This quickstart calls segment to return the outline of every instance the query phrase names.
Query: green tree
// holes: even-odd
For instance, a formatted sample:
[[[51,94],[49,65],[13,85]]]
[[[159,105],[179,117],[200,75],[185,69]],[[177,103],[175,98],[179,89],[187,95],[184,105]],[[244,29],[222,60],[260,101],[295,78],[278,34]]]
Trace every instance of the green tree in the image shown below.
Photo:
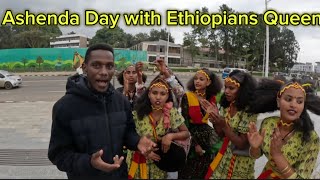
[[[126,34],[122,28],[118,27],[112,29],[108,27],[103,27],[97,31],[95,35],[90,42],[90,45],[100,43],[106,43],[110,45],[115,48],[126,48],[130,45],[129,40],[129,35]]]
[[[41,65],[44,61],[43,58],[40,56],[38,56],[36,60],[36,64],[37,62],[39,66],[39,70]]]
[[[160,29],[160,31],[155,29],[151,29],[150,34],[149,41],[159,41],[160,39],[165,40],[167,41],[168,37],[168,33],[169,33],[169,42],[170,42],[174,43],[174,39],[171,34],[171,33],[168,32],[167,30],[168,29]]]
[[[25,71],[26,65],[28,62],[29,61],[25,58],[24,58],[20,61],[24,64],[23,65]]]
[[[196,44],[197,40],[196,41],[196,36],[192,33],[184,33],[183,44],[184,47],[186,47],[186,50],[190,53],[192,62],[192,65],[194,61],[194,57],[199,53],[199,49]]]

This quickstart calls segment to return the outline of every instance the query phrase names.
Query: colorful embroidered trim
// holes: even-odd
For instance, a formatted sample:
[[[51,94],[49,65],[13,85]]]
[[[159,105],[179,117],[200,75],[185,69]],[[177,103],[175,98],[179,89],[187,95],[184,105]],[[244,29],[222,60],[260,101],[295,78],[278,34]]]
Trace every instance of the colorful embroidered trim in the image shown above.
[[[210,78],[208,74],[203,70],[199,70],[198,72],[197,70],[197,73],[201,73],[206,76],[207,79],[210,80]]]
[[[227,179],[231,179],[233,172],[235,161],[236,159],[236,155],[233,155],[230,161],[230,163],[227,175]]]
[[[239,88],[240,87],[240,83],[239,83],[235,80],[234,80],[229,77],[228,76],[225,80],[225,82],[230,82],[237,86]]]
[[[290,84],[286,86],[280,91],[279,92],[279,98],[284,92],[285,91],[290,88],[293,87],[291,88],[300,89],[304,92],[305,96],[306,94],[305,90],[300,84],[296,82],[291,84]]]
[[[198,96],[205,97],[206,93],[207,92],[201,93],[197,90],[195,92]]]
[[[280,124],[283,126],[285,126],[289,127],[295,124],[293,123],[295,122],[287,123],[282,121],[284,120],[280,120]]]

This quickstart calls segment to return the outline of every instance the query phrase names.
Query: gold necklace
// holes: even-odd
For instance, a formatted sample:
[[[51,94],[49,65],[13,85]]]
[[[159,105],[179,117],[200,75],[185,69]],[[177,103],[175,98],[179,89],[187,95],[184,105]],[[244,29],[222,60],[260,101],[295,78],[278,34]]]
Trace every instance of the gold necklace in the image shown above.
[[[197,90],[194,92],[199,96],[203,97],[207,94],[205,93],[207,92],[201,93]]]
[[[153,110],[157,110],[155,111],[162,110],[164,108],[162,107],[157,107],[159,108],[152,106],[154,105],[151,105],[152,109]]]
[[[280,120],[280,124],[283,126],[285,126],[289,127],[295,124],[293,123],[295,122],[287,123],[282,121],[284,120]]]

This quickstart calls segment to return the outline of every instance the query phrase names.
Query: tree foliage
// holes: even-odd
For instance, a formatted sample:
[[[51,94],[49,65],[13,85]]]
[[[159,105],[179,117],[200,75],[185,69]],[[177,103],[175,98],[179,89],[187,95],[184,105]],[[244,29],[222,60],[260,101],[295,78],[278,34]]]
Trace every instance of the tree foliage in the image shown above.
[[[11,25],[3,26],[1,24],[0,29],[0,49],[19,48],[43,48],[50,47],[50,39],[60,35],[62,35],[62,33],[58,26],[33,26],[29,25],[19,26],[9,26]]]
[[[190,33],[185,33],[184,42],[185,47],[190,45],[190,37],[192,40],[192,44],[198,47],[209,47],[212,57],[216,57],[215,59],[224,62],[224,66],[237,66],[236,62],[241,59],[246,61],[247,67],[249,69],[253,68],[262,70],[262,66],[264,54],[266,34],[266,26],[263,20],[261,13],[258,17],[258,24],[255,26],[236,26],[222,25],[218,26],[214,29],[211,28],[211,25],[207,26],[200,25],[198,26],[192,26],[192,29]],[[277,70],[277,69],[286,70],[290,69],[296,61],[300,48],[293,31],[285,27],[271,26],[269,28],[270,47],[269,52],[270,69]],[[224,4],[219,7],[218,11],[221,13],[226,12],[227,15],[231,13],[237,13],[236,11]],[[208,13],[209,11],[208,7],[203,7],[200,13]],[[217,50],[223,48],[225,52],[224,54],[219,54]],[[197,51],[193,46],[193,51]],[[249,12],[248,15],[254,12]]]

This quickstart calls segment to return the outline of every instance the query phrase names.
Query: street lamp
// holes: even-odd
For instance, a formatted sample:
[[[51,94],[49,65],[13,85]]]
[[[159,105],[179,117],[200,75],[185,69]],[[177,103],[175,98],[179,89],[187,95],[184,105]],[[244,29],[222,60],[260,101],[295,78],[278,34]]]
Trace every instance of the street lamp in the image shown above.
[[[268,77],[269,67],[269,27],[270,26],[266,25],[266,56],[265,71],[265,77]],[[268,6],[268,2],[272,1],[270,0],[265,0],[265,4],[266,10],[267,11],[268,9],[267,4]]]

